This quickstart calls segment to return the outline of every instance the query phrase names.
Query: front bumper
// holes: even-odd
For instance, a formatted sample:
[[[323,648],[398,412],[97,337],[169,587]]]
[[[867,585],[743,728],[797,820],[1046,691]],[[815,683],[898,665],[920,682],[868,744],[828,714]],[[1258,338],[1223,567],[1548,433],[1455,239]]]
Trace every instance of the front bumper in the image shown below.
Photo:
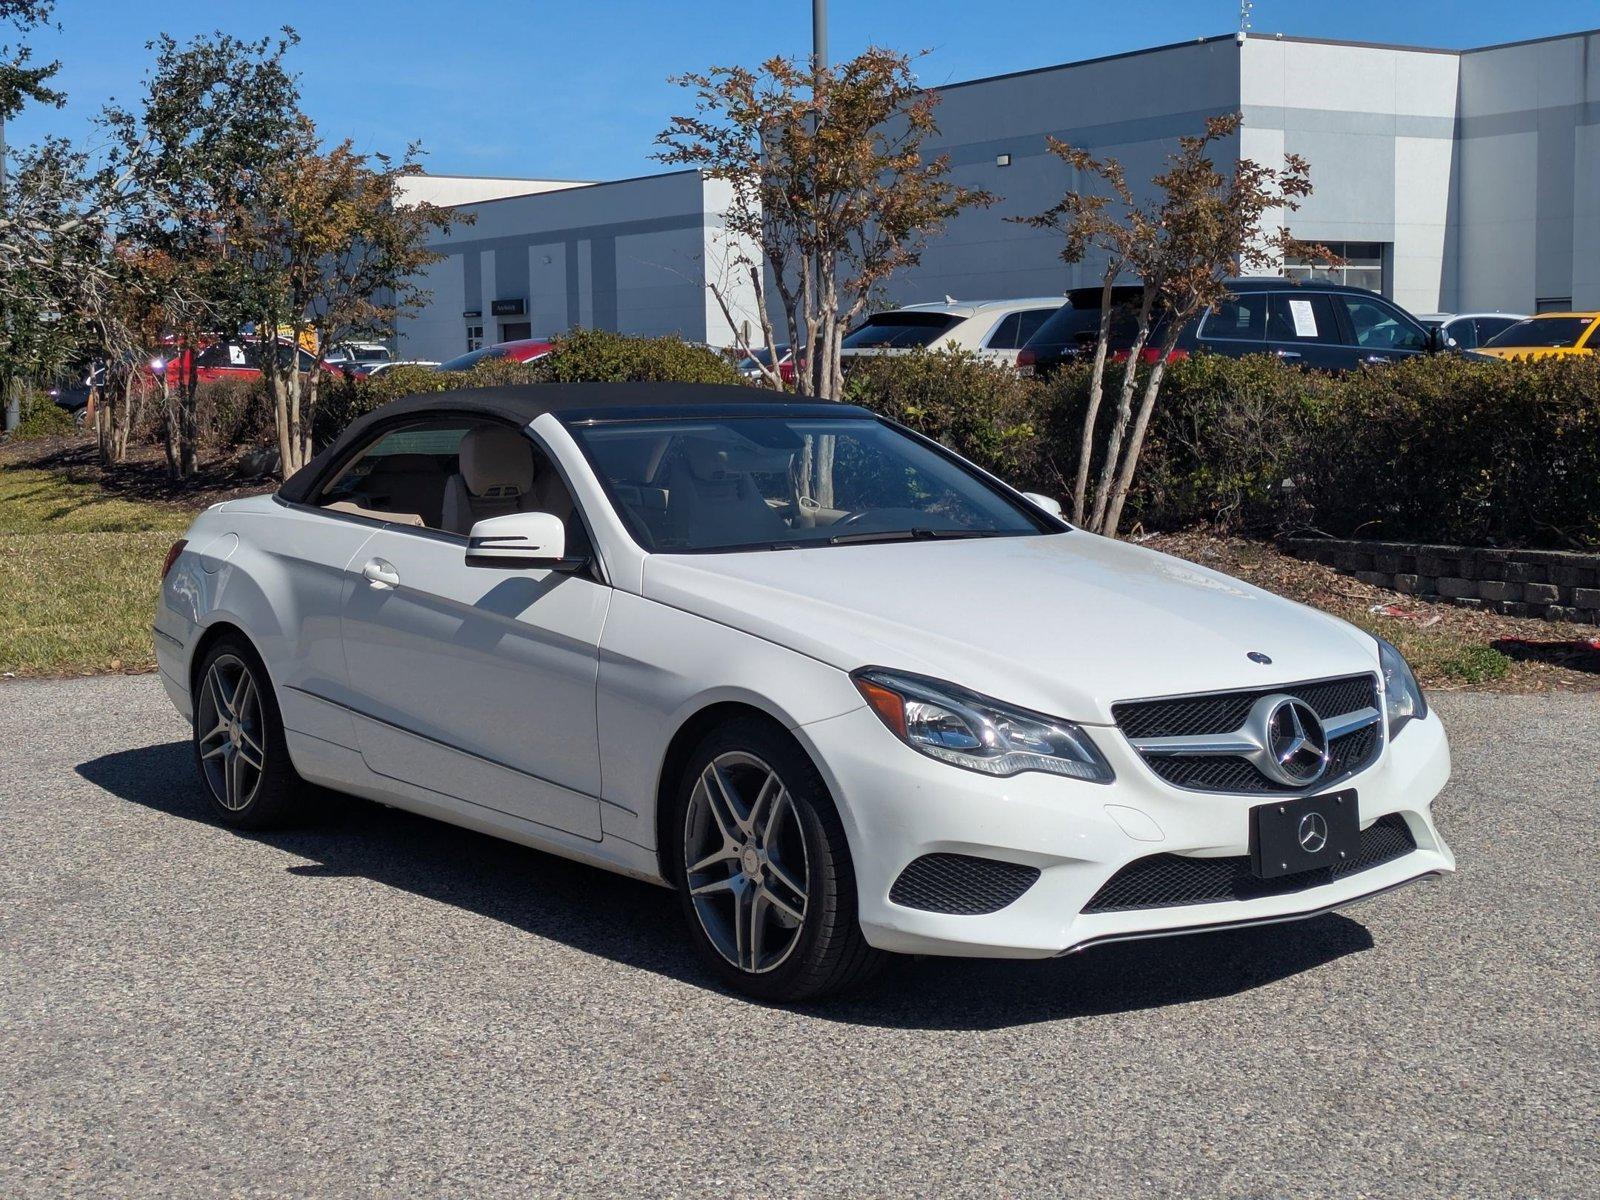
[[[1300,890],[1255,898],[1085,914],[1082,909],[1109,878],[1133,860],[1162,853],[1207,857],[1247,855],[1249,810],[1275,797],[1181,791],[1156,778],[1116,728],[1094,727],[1088,730],[1117,773],[1114,784],[1093,784],[1033,772],[999,780],[934,761],[901,744],[864,708],[796,729],[837,798],[853,852],[863,934],[877,948],[898,952],[984,957],[1045,958],[1104,942],[1296,919],[1335,909],[1421,878],[1454,870],[1454,857],[1435,827],[1430,806],[1449,776],[1449,744],[1437,715],[1410,724],[1370,767],[1325,789],[1356,788],[1363,829],[1390,813],[1402,816],[1417,849],[1373,867]],[[890,901],[890,889],[905,867],[925,854],[961,854],[1035,867],[1040,877],[1018,899],[995,912],[967,916],[927,911]]]

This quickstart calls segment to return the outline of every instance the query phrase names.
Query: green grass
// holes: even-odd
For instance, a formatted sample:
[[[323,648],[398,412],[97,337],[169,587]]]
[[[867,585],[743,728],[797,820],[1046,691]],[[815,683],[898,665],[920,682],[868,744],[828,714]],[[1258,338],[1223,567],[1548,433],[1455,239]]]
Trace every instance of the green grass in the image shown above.
[[[1425,688],[1438,687],[1480,686],[1504,679],[1511,673],[1513,662],[1508,656],[1490,646],[1475,642],[1462,632],[1442,632],[1404,627],[1395,622],[1376,622],[1364,611],[1338,611],[1337,615],[1343,616],[1365,629],[1392,642],[1405,658]]]
[[[174,506],[121,499],[91,484],[73,482],[43,470],[0,468],[0,673],[27,675],[149,669],[153,664],[150,627],[159,586],[158,574],[167,548],[186,526],[191,515]]]

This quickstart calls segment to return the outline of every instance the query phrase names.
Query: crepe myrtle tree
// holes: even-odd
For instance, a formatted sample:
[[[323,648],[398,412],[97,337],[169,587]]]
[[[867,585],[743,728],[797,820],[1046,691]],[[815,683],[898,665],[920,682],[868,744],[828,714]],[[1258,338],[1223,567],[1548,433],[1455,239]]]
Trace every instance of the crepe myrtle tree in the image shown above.
[[[1093,455],[1096,423],[1102,403],[1116,280],[1131,271],[1141,270],[1156,239],[1147,213],[1136,204],[1121,164],[1114,158],[1095,159],[1088,151],[1049,136],[1047,149],[1076,173],[1100,185],[1088,191],[1070,190],[1054,206],[1035,216],[1009,218],[1035,228],[1053,230],[1065,237],[1060,257],[1071,266],[1093,255],[1101,261],[1101,299],[1098,331],[1093,354],[1072,495],[1072,521],[1081,524],[1085,521],[1089,478]]]
[[[1281,222],[1311,191],[1309,163],[1298,155],[1286,154],[1280,168],[1240,158],[1230,174],[1218,169],[1214,156],[1218,144],[1236,136],[1243,120],[1238,113],[1208,118],[1203,133],[1181,137],[1164,170],[1152,179],[1152,201],[1134,205],[1114,162],[1098,163],[1094,174],[1111,184],[1121,217],[1109,217],[1109,207],[1071,198],[1031,220],[1039,226],[1059,228],[1068,238],[1065,254],[1083,254],[1094,244],[1120,258],[1120,267],[1141,281],[1141,292],[1113,419],[1100,452],[1100,471],[1086,525],[1094,532],[1115,537],[1171,355],[1186,325],[1228,297],[1227,278],[1252,271],[1275,270],[1290,251],[1329,263],[1338,261],[1326,248],[1296,241]],[[1110,337],[1111,314],[1103,310],[1095,353],[1103,361]],[[1092,162],[1064,145],[1055,152],[1071,165]],[[1091,446],[1096,433],[1091,415],[1087,418],[1083,446]],[[1103,276],[1105,300],[1116,276]],[[1081,477],[1086,481],[1090,465],[1080,458]],[[1114,233],[1105,228],[1113,222],[1121,227]]]
[[[784,338],[796,351],[796,383],[800,393],[837,400],[843,392],[839,347],[845,330],[861,316],[889,276],[918,262],[927,239],[964,209],[994,203],[989,193],[952,183],[946,156],[926,156],[925,141],[936,133],[936,95],[917,85],[908,55],[873,46],[853,59],[824,67],[775,56],[757,68],[716,67],[672,79],[695,95],[693,112],[677,116],[657,138],[660,161],[695,168],[730,185],[733,197],[725,218],[728,246],[723,275],[708,286],[744,351],[775,346],[772,310],[780,312]],[[748,285],[762,340],[749,336],[734,296]],[[775,363],[760,368],[768,386],[785,387]]]
[[[0,44],[0,408],[4,409],[7,428],[19,418],[26,365],[56,341],[48,322],[49,305],[39,305],[39,280],[18,259],[16,242],[37,236],[37,230],[29,230],[26,221],[19,223],[8,199],[8,169],[5,124],[31,102],[61,106],[65,96],[48,85],[59,69],[59,62],[35,64],[26,44]],[[51,0],[0,0],[0,29],[23,35],[51,22],[53,7]]]
[[[148,45],[156,59],[143,80],[141,97],[133,108],[109,107],[100,120],[110,137],[112,169],[131,173],[135,183],[118,221],[119,238],[143,259],[161,266],[144,280],[164,310],[167,345],[159,384],[172,474],[183,478],[195,472],[198,458],[197,375],[192,366],[199,350],[212,338],[236,336],[257,305],[249,260],[226,234],[227,215],[256,201],[272,164],[287,153],[298,119],[298,86],[284,59],[299,37],[286,26],[278,36],[246,41],[221,33],[195,37],[185,45],[164,34]]]
[[[402,198],[401,179],[421,172],[414,145],[397,165],[385,156],[357,154],[348,140],[325,150],[310,119],[301,118],[285,152],[271,161],[248,201],[228,210],[223,224],[230,242],[242,253],[249,277],[254,323],[262,340],[262,369],[272,400],[282,473],[287,477],[311,459],[316,409],[326,369],[320,353],[311,354],[302,368],[298,349],[320,350],[353,338],[388,335],[398,314],[420,310],[430,295],[415,278],[441,256],[428,248],[428,241],[461,218],[451,210]]]

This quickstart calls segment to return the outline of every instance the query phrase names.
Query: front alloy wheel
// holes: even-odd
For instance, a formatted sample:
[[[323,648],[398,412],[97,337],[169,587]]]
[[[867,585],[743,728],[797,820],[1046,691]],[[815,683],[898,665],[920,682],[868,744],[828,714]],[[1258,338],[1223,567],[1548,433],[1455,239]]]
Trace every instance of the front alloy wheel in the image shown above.
[[[680,780],[675,811],[672,867],[692,938],[705,961],[729,984],[763,999],[789,1001],[810,999],[858,985],[874,973],[884,956],[866,943],[858,922],[854,874],[844,830],[834,803],[810,758],[782,727],[754,715],[733,720],[708,735],[694,752]]]
[[[744,751],[728,751],[707,764],[693,789],[686,815],[685,865],[689,894],[703,931],[721,956],[738,970],[760,974],[780,966],[794,952],[804,925],[807,906],[807,852],[805,832],[777,772],[760,759]]]

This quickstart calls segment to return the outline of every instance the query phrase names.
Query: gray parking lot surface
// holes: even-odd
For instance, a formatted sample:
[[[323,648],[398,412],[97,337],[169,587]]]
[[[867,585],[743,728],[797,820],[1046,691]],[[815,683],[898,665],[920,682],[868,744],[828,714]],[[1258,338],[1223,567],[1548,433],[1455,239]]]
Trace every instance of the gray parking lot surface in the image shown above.
[[[716,989],[690,954],[670,893],[360,801],[335,801],[312,826],[266,837],[234,834],[207,819],[179,723],[152,677],[0,685],[0,1093],[0,1196],[528,1195],[1593,1196],[1600,1188],[1600,1001],[1596,1001],[1600,803],[1600,703],[1592,696],[1440,698],[1456,751],[1456,775],[1438,810],[1462,865],[1459,875],[1300,924],[1108,947],[1046,964],[903,960],[865,994],[798,1011],[759,1006]]]

